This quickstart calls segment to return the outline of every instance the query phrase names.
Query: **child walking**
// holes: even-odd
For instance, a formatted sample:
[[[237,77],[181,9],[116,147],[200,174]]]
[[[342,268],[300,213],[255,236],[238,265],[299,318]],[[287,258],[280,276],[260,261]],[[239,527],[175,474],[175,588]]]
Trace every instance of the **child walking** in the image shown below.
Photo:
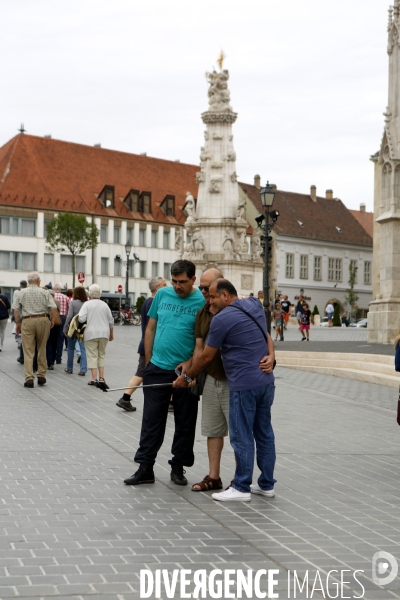
[[[282,315],[283,312],[281,308],[280,302],[276,302],[274,311],[273,312],[273,316],[275,323],[275,328],[276,334],[275,341],[278,341],[278,336],[281,337],[281,333]]]
[[[305,340],[309,341],[309,335],[311,315],[308,304],[304,303],[306,304],[303,304],[303,311],[301,315],[300,325],[300,329],[302,336],[302,341],[306,341]]]

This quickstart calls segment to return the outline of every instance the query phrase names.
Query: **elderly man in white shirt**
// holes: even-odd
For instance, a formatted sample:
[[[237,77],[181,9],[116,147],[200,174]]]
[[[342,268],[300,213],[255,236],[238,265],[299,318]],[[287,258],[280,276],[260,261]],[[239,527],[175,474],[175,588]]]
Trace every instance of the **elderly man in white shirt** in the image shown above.
[[[89,287],[88,293],[90,301],[84,303],[79,312],[79,322],[87,324],[84,333],[84,340],[86,351],[88,368],[91,369],[92,378],[88,385],[93,385],[99,387],[104,390],[108,388],[104,378],[105,352],[108,341],[112,341],[114,337],[113,333],[114,319],[110,309],[108,305],[100,299],[101,295],[101,289],[96,283]]]

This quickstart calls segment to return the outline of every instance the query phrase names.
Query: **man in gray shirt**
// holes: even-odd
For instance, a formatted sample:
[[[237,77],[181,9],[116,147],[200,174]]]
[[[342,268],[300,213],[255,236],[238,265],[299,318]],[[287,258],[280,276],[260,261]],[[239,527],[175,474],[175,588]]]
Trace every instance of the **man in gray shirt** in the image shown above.
[[[46,355],[46,344],[49,336],[50,328],[54,326],[54,320],[57,315],[57,310],[56,305],[52,297],[48,291],[40,287],[40,277],[38,272],[31,272],[28,276],[28,288],[22,289],[14,300],[12,307],[14,314],[17,335],[21,332],[24,355],[25,379],[24,387],[33,388],[34,384],[33,361],[36,345],[38,350],[38,369],[37,376],[39,385],[43,385],[47,382],[45,377],[47,368]]]

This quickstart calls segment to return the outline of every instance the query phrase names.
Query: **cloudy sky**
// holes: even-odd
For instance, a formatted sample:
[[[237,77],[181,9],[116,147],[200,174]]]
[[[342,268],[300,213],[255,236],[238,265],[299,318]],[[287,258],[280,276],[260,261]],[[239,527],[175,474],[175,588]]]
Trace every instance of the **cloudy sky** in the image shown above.
[[[371,211],[373,202],[373,166],[368,157],[379,149],[387,97],[387,0],[300,0],[200,0],[56,0],[0,1],[2,89],[0,95],[0,146],[14,136],[22,121],[28,133],[90,145],[101,143],[102,147],[198,164],[204,126],[199,115],[207,109],[207,86],[204,73],[214,67],[221,47],[227,56],[225,65],[230,73],[231,104],[239,116],[233,130],[239,180],[252,183],[255,172],[284,190],[307,193],[313,183],[321,196],[331,187],[349,208],[358,208],[363,201]]]

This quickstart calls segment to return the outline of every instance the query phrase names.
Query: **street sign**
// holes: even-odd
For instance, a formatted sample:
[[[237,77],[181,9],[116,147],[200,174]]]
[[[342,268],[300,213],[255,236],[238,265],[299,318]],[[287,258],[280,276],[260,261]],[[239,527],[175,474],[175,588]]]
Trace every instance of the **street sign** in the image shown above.
[[[118,285],[118,293],[122,293],[123,289],[123,286],[122,285]]]
[[[83,272],[79,272],[77,277],[79,282],[80,283],[82,284],[85,280],[85,274]]]

